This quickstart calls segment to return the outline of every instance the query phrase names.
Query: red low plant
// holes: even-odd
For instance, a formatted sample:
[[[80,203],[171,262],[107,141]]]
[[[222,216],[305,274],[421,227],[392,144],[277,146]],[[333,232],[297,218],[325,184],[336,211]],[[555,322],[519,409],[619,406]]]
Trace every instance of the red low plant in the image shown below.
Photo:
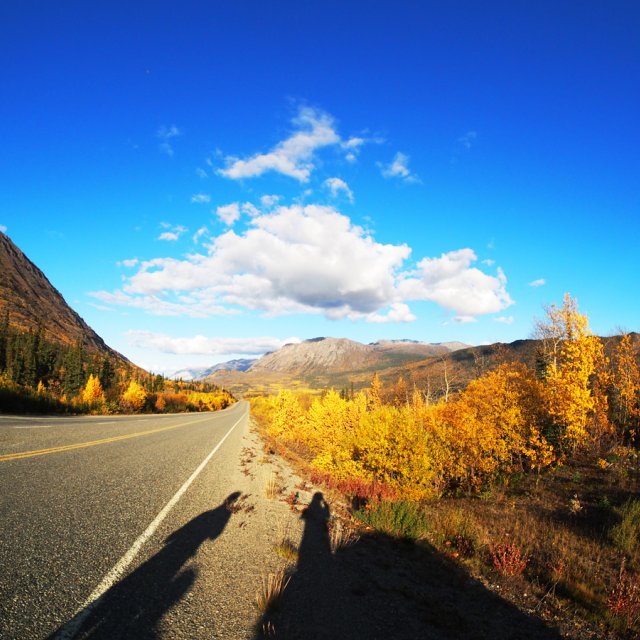
[[[618,580],[608,599],[608,608],[610,615],[623,621],[627,628],[631,627],[640,620],[640,575],[628,573],[625,566],[625,560],[623,559],[620,569]]]
[[[501,575],[511,577],[522,575],[529,561],[529,556],[521,550],[515,542],[507,540],[492,546],[490,550],[494,567]]]

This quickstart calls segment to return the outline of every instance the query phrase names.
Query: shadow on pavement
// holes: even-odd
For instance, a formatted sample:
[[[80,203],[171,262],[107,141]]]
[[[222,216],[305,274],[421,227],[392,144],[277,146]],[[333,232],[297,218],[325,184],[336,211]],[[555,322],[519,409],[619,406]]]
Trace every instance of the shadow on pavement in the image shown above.
[[[318,491],[304,513],[305,527],[299,550],[298,562],[276,610],[266,614],[257,622],[255,639],[304,640],[419,640],[468,639],[559,640],[561,636],[538,619],[527,615],[486,588],[448,558],[427,544],[399,541],[383,534],[366,534],[356,542],[332,553],[328,531],[329,508]]]
[[[165,613],[185,596],[195,581],[198,572],[191,568],[183,569],[184,565],[193,557],[204,542],[216,539],[224,530],[232,514],[233,504],[240,496],[240,492],[234,492],[217,508],[201,514],[170,535],[165,541],[165,547],[105,593],[83,622],[79,632],[74,638],[116,639],[123,638],[141,640],[151,640],[157,638],[157,624]],[[71,621],[52,634],[49,638],[66,637]]]

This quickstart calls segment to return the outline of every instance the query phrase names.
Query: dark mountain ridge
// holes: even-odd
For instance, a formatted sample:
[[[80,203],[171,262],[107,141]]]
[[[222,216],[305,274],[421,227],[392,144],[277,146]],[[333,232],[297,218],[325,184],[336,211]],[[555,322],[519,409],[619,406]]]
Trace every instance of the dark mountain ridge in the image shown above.
[[[108,346],[104,341],[67,303],[62,295],[49,281],[43,272],[16,246],[6,234],[0,232],[0,318],[4,318],[8,314],[10,325],[18,329],[36,331],[41,328],[46,339],[52,342],[69,346],[80,342],[87,352],[103,355],[108,355],[124,363],[130,363],[125,357]]]

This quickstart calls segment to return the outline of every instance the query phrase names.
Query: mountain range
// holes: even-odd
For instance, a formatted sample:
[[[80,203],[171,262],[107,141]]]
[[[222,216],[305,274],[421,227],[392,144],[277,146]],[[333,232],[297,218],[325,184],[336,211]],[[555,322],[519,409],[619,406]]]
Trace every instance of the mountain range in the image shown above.
[[[407,340],[386,340],[365,344],[344,338],[318,337],[298,343],[288,344],[257,359],[238,359],[202,368],[189,368],[178,371],[170,377],[186,380],[203,380],[223,386],[235,394],[268,393],[285,387],[293,389],[360,388],[368,386],[374,373],[378,374],[389,389],[401,376],[409,384],[436,395],[462,388],[472,379],[503,361],[519,360],[534,367],[540,343],[536,340],[519,340],[509,344],[499,343],[474,347],[458,342],[430,343]],[[42,330],[47,340],[65,345],[82,344],[86,352],[110,357],[129,367],[135,367],[121,354],[114,350],[71,308],[45,275],[4,233],[0,232],[0,322],[8,315],[11,326],[24,330]],[[609,356],[616,339],[604,337],[605,351]],[[633,345],[640,345],[640,335],[632,334]]]

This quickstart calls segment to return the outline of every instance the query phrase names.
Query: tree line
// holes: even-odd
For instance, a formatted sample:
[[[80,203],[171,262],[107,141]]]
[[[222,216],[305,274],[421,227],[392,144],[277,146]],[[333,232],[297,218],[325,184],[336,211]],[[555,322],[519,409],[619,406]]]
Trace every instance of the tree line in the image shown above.
[[[146,372],[115,356],[88,351],[79,340],[69,346],[49,340],[42,325],[27,330],[11,325],[8,311],[0,322],[0,411],[9,412],[64,413],[166,412],[219,410],[234,402],[234,398],[226,391],[211,383],[174,381]]]

